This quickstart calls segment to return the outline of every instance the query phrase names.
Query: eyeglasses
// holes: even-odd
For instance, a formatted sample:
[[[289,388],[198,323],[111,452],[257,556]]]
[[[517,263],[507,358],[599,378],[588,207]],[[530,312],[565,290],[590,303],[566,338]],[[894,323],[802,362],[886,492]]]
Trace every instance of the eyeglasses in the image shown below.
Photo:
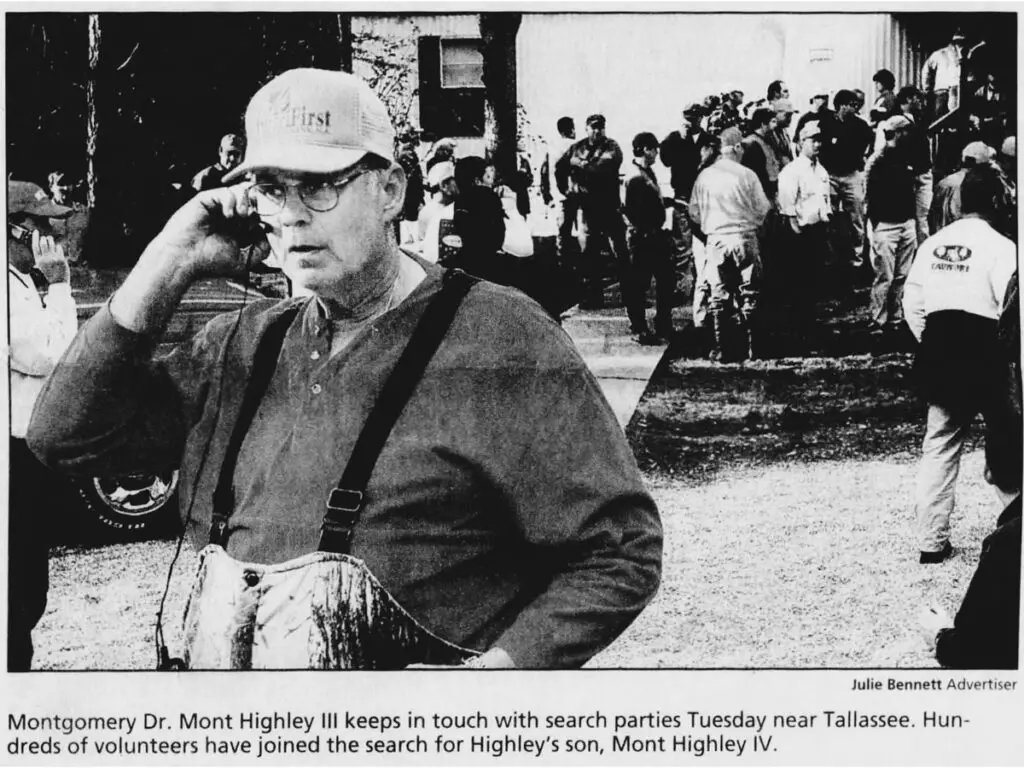
[[[268,182],[257,183],[250,187],[250,200],[255,206],[257,214],[261,216],[271,216],[281,211],[286,204],[289,189],[294,189],[305,206],[315,212],[328,212],[337,206],[341,190],[367,172],[369,168],[361,168],[339,179],[291,184]]]
[[[9,231],[13,239],[18,242],[28,243],[31,239],[32,230],[16,224],[9,224]]]

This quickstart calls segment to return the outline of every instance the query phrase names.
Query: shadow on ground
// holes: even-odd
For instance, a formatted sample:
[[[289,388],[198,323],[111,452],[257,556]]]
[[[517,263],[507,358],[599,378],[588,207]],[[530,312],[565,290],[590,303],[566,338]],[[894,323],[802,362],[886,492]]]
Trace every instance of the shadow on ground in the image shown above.
[[[789,461],[805,462],[844,459],[869,459],[894,455],[916,456],[923,433],[927,408],[914,392],[911,371],[912,356],[904,351],[836,357],[789,357],[722,366],[705,360],[666,356],[654,374],[627,431],[641,469],[686,481],[707,481],[724,470]],[[981,429],[975,424],[973,439],[981,439]]]

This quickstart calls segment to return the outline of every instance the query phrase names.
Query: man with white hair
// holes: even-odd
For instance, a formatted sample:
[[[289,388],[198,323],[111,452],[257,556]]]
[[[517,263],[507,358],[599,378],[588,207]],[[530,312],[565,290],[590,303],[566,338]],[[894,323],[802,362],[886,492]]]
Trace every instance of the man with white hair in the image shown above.
[[[710,286],[710,312],[714,336],[713,359],[729,362],[760,356],[762,350],[756,320],[761,277],[758,231],[771,206],[755,173],[740,163],[742,135],[738,128],[730,127],[720,133],[720,156],[696,178],[689,204],[689,213],[697,234],[705,243],[705,265],[703,273]],[[740,308],[747,343],[745,350],[735,341],[733,313],[736,306]]]
[[[661,528],[654,502],[645,490],[625,436],[584,361],[553,319],[519,293],[405,255],[395,243],[393,221],[402,211],[406,175],[393,158],[393,129],[384,105],[362,80],[344,72],[299,68],[279,75],[256,92],[245,113],[250,155],[229,179],[237,185],[200,193],[173,215],[107,305],[82,329],[42,394],[29,431],[29,444],[49,465],[91,474],[180,465],[186,529],[197,547],[207,546],[191,604],[200,608],[220,596],[209,577],[216,563],[232,576],[219,585],[237,599],[220,607],[229,618],[255,604],[242,623],[256,634],[222,629],[216,610],[186,631],[186,639],[240,643],[215,662],[230,666],[343,666],[353,662],[333,631],[383,620],[376,611],[338,614],[344,580],[323,581],[343,566],[357,570],[367,587],[379,585],[413,618],[415,631],[463,649],[477,667],[577,667],[618,637],[651,599],[660,577]],[[190,284],[210,275],[237,275],[271,249],[287,275],[311,297],[253,303],[236,315],[216,318],[170,360],[150,360],[150,352]],[[301,606],[287,590],[277,608],[309,607],[316,637],[283,629],[269,601],[277,584],[292,573],[311,573]],[[430,661],[406,649],[374,665],[389,667]],[[268,241],[245,249],[257,223]],[[397,628],[385,637],[393,645],[403,638]],[[282,663],[279,647],[298,654]]]

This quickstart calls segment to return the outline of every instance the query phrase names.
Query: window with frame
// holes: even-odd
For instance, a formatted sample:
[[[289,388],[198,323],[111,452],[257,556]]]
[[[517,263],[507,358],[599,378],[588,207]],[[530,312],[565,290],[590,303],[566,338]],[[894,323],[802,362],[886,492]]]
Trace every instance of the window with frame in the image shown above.
[[[442,88],[483,88],[483,58],[480,48],[482,40],[473,38],[441,38],[440,43],[441,54],[440,59],[441,68],[440,77]]]

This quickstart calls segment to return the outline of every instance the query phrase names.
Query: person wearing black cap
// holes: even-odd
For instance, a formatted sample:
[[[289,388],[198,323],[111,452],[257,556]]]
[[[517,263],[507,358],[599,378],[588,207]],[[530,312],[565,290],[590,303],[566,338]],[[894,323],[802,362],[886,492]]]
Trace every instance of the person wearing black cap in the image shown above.
[[[9,536],[8,541],[8,671],[28,671],[33,655],[31,632],[45,610],[48,585],[48,540],[42,528],[57,496],[58,482],[29,450],[25,438],[31,412],[45,380],[73,338],[77,328],[76,306],[70,288],[70,269],[61,246],[53,238],[50,220],[69,216],[73,209],[55,204],[40,187],[27,181],[8,181],[8,261],[11,403]],[[40,273],[48,285],[42,298],[29,272]]]
[[[810,98],[811,110],[801,115],[797,122],[794,134],[796,136],[800,135],[801,130],[806,122],[813,120],[818,121],[823,133],[828,133],[828,126],[831,121],[835,119],[835,113],[828,108],[828,94],[818,94]]]
[[[582,251],[581,268],[585,305],[594,308],[603,306],[603,292],[600,256],[602,242],[609,242],[622,286],[629,282],[630,265],[621,206],[619,173],[623,160],[623,153],[617,142],[605,135],[606,121],[602,114],[591,114],[586,121],[587,137],[573,145],[568,152],[569,162],[570,188],[577,193],[581,214],[580,242]]]
[[[698,104],[694,103],[686,107],[681,114],[680,129],[670,133],[661,143],[659,148],[662,164],[670,169],[670,181],[673,191],[672,239],[674,266],[678,291],[683,292],[683,282],[694,270],[693,238],[689,225],[688,209],[690,194],[700,166],[700,152],[699,145],[703,132],[699,125],[705,110]]]

